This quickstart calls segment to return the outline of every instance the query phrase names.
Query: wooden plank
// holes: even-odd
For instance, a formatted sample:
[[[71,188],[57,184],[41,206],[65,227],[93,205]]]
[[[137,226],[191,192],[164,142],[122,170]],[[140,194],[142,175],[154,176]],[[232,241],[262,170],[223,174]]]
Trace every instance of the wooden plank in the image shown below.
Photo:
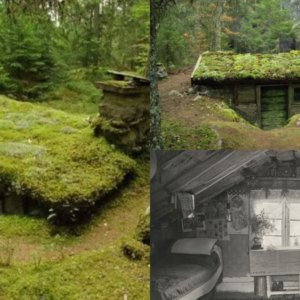
[[[198,184],[193,186],[189,187],[193,192],[196,195],[213,186],[219,187],[218,182],[221,181],[229,175],[246,166],[249,167],[249,163],[254,164],[256,160],[262,160],[265,156],[265,151],[259,151],[238,151],[233,154],[230,158],[215,166],[210,170],[209,174],[205,174],[205,175],[201,177],[201,182],[197,181],[194,182]]]
[[[170,200],[171,199],[171,195],[167,192],[164,190],[159,190],[159,191],[152,193],[151,194],[151,198],[150,196],[151,201],[151,205],[158,202],[168,199]]]
[[[284,117],[282,118],[273,118],[263,119],[262,122],[263,127],[265,125],[270,125],[275,124],[273,125],[280,124],[285,124],[286,120],[286,118]]]
[[[262,119],[273,118],[278,118],[283,117],[287,118],[287,111],[269,111],[265,112],[262,112]]]
[[[172,204],[168,204],[170,205],[165,206],[161,209],[157,211],[153,211],[153,213],[151,209],[151,223],[155,222],[156,221],[161,218],[170,213],[174,210],[174,205]]]
[[[283,103],[287,103],[287,97],[285,96],[277,96],[275,97],[263,97],[262,100],[262,104],[266,104]]]
[[[201,203],[209,200],[213,198],[229,188],[243,181],[244,177],[239,173],[241,172],[236,172],[231,174],[222,180],[218,182],[218,187],[214,186],[200,193],[196,196],[196,200]]]
[[[191,80],[193,80],[193,78],[194,74],[198,67],[201,62],[202,57],[201,53],[200,55],[195,66],[191,76]]]
[[[140,76],[136,74],[131,73],[111,70],[107,70],[107,73],[112,74],[114,76],[119,76],[119,77],[124,79],[124,77],[128,77],[138,79],[143,81],[150,82],[150,80],[148,78]]]
[[[213,155],[202,163],[193,168],[188,172],[179,177],[179,178],[168,185],[165,187],[171,192],[184,191],[185,188],[192,182],[210,170],[214,165],[219,163],[223,160],[231,156],[235,150],[219,150],[221,151],[217,151],[213,152]]]
[[[258,107],[257,112],[257,119],[258,127],[261,128],[261,88],[262,87],[258,86],[256,88],[256,93],[257,109]]]
[[[270,130],[282,128],[284,125],[266,125],[268,126],[263,126],[262,129],[265,130]]]
[[[293,84],[289,84],[288,89],[288,119],[291,118],[292,114],[292,105],[294,97],[294,89],[292,85]]]
[[[276,103],[268,104],[262,103],[262,111],[276,111],[287,110],[287,103]]]
[[[239,96],[238,85],[239,84],[235,83],[234,88],[234,102],[237,107],[239,104]]]
[[[262,98],[264,97],[275,96],[280,96],[287,95],[288,91],[287,93],[287,88],[281,88],[283,87],[279,88],[272,87],[268,88],[263,88],[261,92]]]
[[[222,179],[238,169],[243,167],[246,164],[255,158],[257,158],[262,155],[261,151],[236,151],[230,158],[225,160],[218,164],[217,164],[210,169],[210,171],[194,181],[191,185],[188,186],[188,189],[192,189],[196,194],[210,186],[215,184]]]
[[[169,156],[169,152],[173,151],[157,151],[158,161],[158,165],[162,165],[159,172],[161,179],[161,184],[154,183],[151,187],[151,194],[163,188],[172,181],[174,181],[193,167],[197,165],[203,161],[214,155],[214,151],[208,150],[198,151],[200,150],[188,150],[186,151],[177,151],[178,155],[174,156],[175,153]]]

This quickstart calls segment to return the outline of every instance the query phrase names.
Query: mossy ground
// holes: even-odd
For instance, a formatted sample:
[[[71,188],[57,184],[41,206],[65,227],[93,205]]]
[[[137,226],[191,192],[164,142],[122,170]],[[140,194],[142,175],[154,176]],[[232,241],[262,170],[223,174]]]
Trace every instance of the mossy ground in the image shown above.
[[[138,159],[136,174],[127,185],[95,211],[91,223],[71,228],[50,226],[45,220],[13,216],[0,216],[0,246],[1,252],[12,245],[15,249],[11,263],[8,267],[0,267],[0,299],[78,299],[123,299],[123,293],[128,292],[128,299],[149,300],[150,269],[149,261],[150,247],[143,244],[136,239],[139,217],[149,204],[149,157],[145,156]],[[136,259],[129,258],[124,255],[122,246],[125,241],[141,255]],[[3,258],[0,254],[0,263]]]
[[[214,80],[218,81],[234,79],[274,79],[295,78],[300,77],[300,73],[299,69],[300,65],[300,52],[294,50],[289,53],[269,54],[239,54],[235,55],[233,52],[207,52],[203,53],[201,62],[194,74],[194,79],[203,80]]]
[[[242,117],[229,107],[225,101],[218,99],[204,96],[193,102],[197,95],[185,95],[183,99],[179,97],[167,95],[170,91],[175,90],[183,94],[190,88],[190,75],[193,69],[191,67],[187,72],[173,75],[169,79],[160,82],[159,87],[162,111],[162,129],[164,141],[164,145],[167,150],[182,150],[193,149],[197,150],[208,149],[258,150],[267,149],[285,150],[290,149],[298,149],[300,146],[300,127],[295,126],[300,115],[292,117],[289,123],[283,129],[276,129],[269,131],[264,131],[248,123]]]
[[[73,210],[76,204],[80,211],[80,205],[93,204],[120,184],[128,173],[134,170],[135,162],[125,155],[116,150],[103,137],[95,138],[92,132],[91,126],[87,120],[80,115],[69,114],[56,110],[27,103],[21,103],[0,95],[0,180],[9,186],[17,194],[28,195],[32,198],[49,203],[58,203],[68,205]]]

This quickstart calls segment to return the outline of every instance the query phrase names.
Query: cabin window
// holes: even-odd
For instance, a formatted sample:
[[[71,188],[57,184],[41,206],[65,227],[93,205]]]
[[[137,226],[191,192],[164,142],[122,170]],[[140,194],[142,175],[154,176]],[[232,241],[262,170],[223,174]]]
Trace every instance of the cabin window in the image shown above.
[[[271,246],[300,246],[300,192],[296,191],[292,191],[293,197],[282,197],[281,194],[282,191],[270,191],[271,195],[266,199],[262,199],[266,197],[259,196],[258,199],[251,199],[251,215],[257,215],[264,211],[272,222],[276,229],[273,231],[266,232],[263,237],[263,243],[264,247]]]
[[[300,104],[300,87],[296,87],[298,88],[294,88],[294,102],[299,102]]]

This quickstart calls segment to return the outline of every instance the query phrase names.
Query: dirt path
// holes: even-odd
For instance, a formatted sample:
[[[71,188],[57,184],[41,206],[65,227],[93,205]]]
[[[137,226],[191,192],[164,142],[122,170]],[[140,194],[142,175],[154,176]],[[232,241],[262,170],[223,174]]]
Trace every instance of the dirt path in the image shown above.
[[[0,237],[0,243],[3,245],[12,245],[14,248],[12,263],[19,262],[30,262],[34,263],[34,259],[41,259],[41,261],[51,261],[63,259],[64,257],[76,255],[85,252],[101,249],[101,247],[108,244],[114,240],[133,231],[137,224],[139,215],[149,206],[149,200],[150,196],[149,187],[144,187],[132,189],[127,188],[120,193],[120,197],[128,197],[128,201],[121,206],[115,205],[115,198],[108,204],[102,214],[95,217],[88,229],[85,233],[77,238],[73,241],[59,245],[49,244],[34,242],[30,242],[25,238],[8,238]],[[4,250],[3,258],[6,254]],[[53,242],[56,242],[54,237]]]
[[[295,116],[289,126],[281,129],[276,129],[269,131],[264,131],[247,123],[231,114],[229,110],[223,109],[225,100],[201,96],[201,100],[193,101],[198,95],[189,95],[186,93],[190,87],[190,77],[194,67],[186,67],[178,73],[170,76],[166,79],[159,81],[159,87],[160,101],[162,113],[162,128],[164,143],[166,150],[219,149],[250,150],[272,149],[281,150],[300,149],[300,126],[296,125],[298,116]],[[174,90],[180,93],[183,97],[169,94]],[[196,130],[206,125],[206,131]]]

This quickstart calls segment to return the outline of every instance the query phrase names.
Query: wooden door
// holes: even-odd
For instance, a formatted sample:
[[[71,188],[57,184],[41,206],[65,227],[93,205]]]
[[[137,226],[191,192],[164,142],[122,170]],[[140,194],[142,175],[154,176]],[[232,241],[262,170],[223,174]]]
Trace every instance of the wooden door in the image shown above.
[[[285,123],[288,118],[288,86],[266,86],[261,88],[261,128],[264,130],[269,130],[284,127]]]

